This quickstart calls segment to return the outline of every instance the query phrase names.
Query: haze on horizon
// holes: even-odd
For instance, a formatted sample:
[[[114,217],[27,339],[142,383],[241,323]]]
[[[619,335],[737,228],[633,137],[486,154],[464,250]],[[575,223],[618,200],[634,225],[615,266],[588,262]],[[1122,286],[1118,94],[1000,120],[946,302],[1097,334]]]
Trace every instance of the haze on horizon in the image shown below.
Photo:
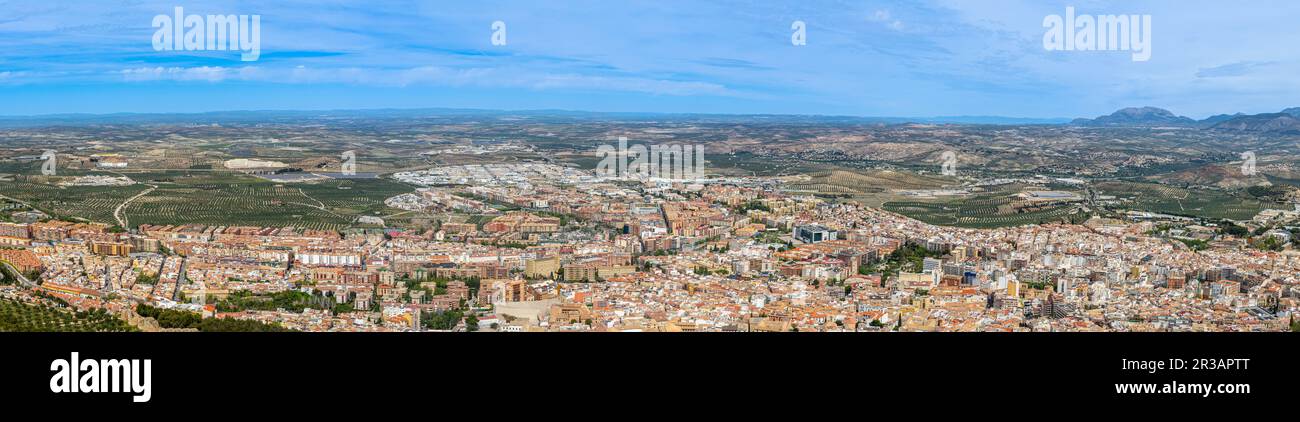
[[[1197,119],[1220,113],[1263,113],[1300,105],[1300,57],[1294,42],[1300,4],[1284,0],[1252,2],[1250,9],[1214,1],[1041,1],[1031,0],[823,1],[802,3],[730,1],[392,2],[328,1],[321,2],[139,1],[126,4],[85,1],[45,2],[18,0],[0,5],[0,115],[285,109],[464,108],[509,110],[556,109],[588,111],[747,114],[803,114],[906,117],[981,115],[1037,118],[1094,117],[1128,106],[1156,106]],[[1043,49],[1044,16],[1064,13],[1067,5],[1083,14],[1151,14],[1153,51],[1149,62],[1134,62],[1125,51],[1063,52]],[[151,45],[153,16],[170,13],[179,5],[189,14],[261,14],[261,58],[246,63],[233,51],[155,51]],[[807,46],[791,46],[791,23],[797,20],[807,23]],[[507,23],[508,45],[492,46],[493,21]]]

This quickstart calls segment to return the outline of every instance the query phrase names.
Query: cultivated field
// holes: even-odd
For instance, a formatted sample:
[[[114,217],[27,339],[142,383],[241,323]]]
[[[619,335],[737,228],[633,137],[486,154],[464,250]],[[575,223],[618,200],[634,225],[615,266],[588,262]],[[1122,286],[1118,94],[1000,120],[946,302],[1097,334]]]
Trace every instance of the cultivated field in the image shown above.
[[[145,190],[147,186],[139,185],[112,187],[84,186],[61,186],[40,182],[29,178],[15,177],[14,180],[0,180],[0,194],[23,202],[57,218],[114,224],[113,212],[116,207],[127,199]]]
[[[394,214],[402,211],[388,208],[383,203],[384,199],[402,193],[413,191],[411,187],[385,179],[353,179],[298,183],[279,183],[239,173],[215,171],[147,171],[123,173],[140,184],[124,187],[61,187],[29,179],[0,181],[0,194],[15,198],[56,216],[115,224],[113,213],[118,206],[152,186],[157,188],[125,205],[121,213],[133,227],[144,224],[186,224],[283,226],[338,230],[350,227],[357,216]]]
[[[306,183],[277,183],[254,177],[234,174],[196,175],[144,177],[158,182],[143,182],[157,185],[158,189],[134,201],[123,210],[131,225],[148,224],[181,224],[291,226],[315,229],[336,230],[350,227],[359,215],[379,215],[398,212],[383,205],[384,198],[414,190],[402,184],[380,179],[331,180]]]
[[[1028,186],[1019,184],[1003,185],[994,191],[953,199],[940,199],[925,201],[911,199],[884,203],[883,208],[933,224],[978,228],[990,228],[1067,221],[1081,210],[1078,202],[1064,201],[1055,201],[1033,202],[1020,199],[1013,196]]]
[[[89,311],[77,311],[40,304],[29,304],[6,298],[0,298],[0,332],[111,332],[132,331],[136,330],[117,317],[100,308]]]
[[[1159,184],[1118,181],[1096,183],[1095,187],[1102,195],[1112,195],[1125,200],[1125,208],[1167,214],[1240,220],[1248,219],[1265,209],[1285,209],[1290,207],[1286,205],[1249,198],[1246,194],[1231,191],[1191,188],[1182,188]]]

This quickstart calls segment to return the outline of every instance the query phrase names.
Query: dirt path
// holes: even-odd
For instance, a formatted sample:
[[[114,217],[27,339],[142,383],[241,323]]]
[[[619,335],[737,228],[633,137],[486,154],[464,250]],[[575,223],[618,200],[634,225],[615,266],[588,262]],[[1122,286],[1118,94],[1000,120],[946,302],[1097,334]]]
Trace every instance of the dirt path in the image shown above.
[[[123,202],[115,208],[113,215],[119,226],[127,230],[129,221],[130,220],[126,219],[122,211],[125,207],[135,200],[151,192],[158,187],[155,185],[148,185],[149,188]]]

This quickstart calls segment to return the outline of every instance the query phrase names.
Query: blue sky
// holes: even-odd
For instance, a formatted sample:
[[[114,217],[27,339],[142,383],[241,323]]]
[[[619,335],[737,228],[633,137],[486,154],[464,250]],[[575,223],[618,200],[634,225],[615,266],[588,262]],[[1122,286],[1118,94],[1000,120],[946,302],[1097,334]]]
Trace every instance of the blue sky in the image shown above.
[[[962,0],[896,1],[565,1],[56,1],[0,1],[0,115],[135,112],[192,112],[220,110],[457,107],[464,108],[894,116],[994,115],[1024,117],[1090,117],[1128,106],[1154,105],[1195,118],[1226,112],[1272,112],[1300,105],[1300,2],[1289,0],[1220,1]],[[172,13],[177,5],[190,14],[261,14],[261,58],[247,63],[232,51],[154,51],[153,16]],[[1127,51],[1048,51],[1043,48],[1044,16],[1063,15],[1068,4],[1083,14],[1151,14],[1152,52],[1150,61],[1134,62]],[[807,23],[807,46],[791,46],[791,23],[797,19]],[[507,46],[491,45],[493,20],[507,24]]]

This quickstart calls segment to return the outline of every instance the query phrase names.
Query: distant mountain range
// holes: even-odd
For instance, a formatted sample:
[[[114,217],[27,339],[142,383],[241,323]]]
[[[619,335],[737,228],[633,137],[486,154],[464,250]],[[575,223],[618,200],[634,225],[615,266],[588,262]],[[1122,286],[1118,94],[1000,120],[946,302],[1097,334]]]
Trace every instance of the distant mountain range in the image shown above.
[[[1200,121],[1199,123],[1204,126],[1212,126],[1215,124],[1229,120],[1238,117],[1242,116],[1246,116],[1246,114],[1238,112],[1238,113],[1230,115],[1226,114],[1221,114],[1212,116]]]
[[[818,115],[598,112],[563,110],[504,110],[437,108],[403,109],[315,110],[243,110],[194,113],[147,113],[69,114],[26,116],[0,116],[0,128],[64,126],[175,124],[226,124],[271,123],[290,124],[308,121],[344,122],[357,119],[441,119],[465,117],[530,118],[553,119],[560,122],[598,120],[625,121],[685,121],[705,123],[826,124],[873,125],[924,124],[993,125],[1067,125],[1085,127],[1146,127],[1184,127],[1238,133],[1281,134],[1300,134],[1300,107],[1289,108],[1277,113],[1247,114],[1221,114],[1199,120],[1177,115],[1165,109],[1154,107],[1130,107],[1094,119],[1042,118],[1024,118],[996,116],[879,117]]]
[[[1093,127],[1189,127],[1228,132],[1272,134],[1300,134],[1300,107],[1289,108],[1277,113],[1266,113],[1250,115],[1242,113],[1215,115],[1202,120],[1198,120],[1176,115],[1167,110],[1154,107],[1131,107],[1119,110],[1111,114],[1091,119],[1080,118],[1072,121],[1070,125]]]
[[[1250,132],[1286,134],[1300,134],[1300,114],[1295,114],[1299,111],[1292,107],[1293,112],[1267,113],[1252,115],[1244,115],[1214,124],[1209,129],[1227,131]]]
[[[1131,107],[1118,110],[1110,115],[1100,116],[1094,119],[1076,119],[1070,124],[1082,126],[1116,126],[1129,127],[1136,126],[1140,127],[1147,126],[1193,126],[1199,124],[1196,120],[1182,116],[1178,116],[1167,110],[1154,107]]]

